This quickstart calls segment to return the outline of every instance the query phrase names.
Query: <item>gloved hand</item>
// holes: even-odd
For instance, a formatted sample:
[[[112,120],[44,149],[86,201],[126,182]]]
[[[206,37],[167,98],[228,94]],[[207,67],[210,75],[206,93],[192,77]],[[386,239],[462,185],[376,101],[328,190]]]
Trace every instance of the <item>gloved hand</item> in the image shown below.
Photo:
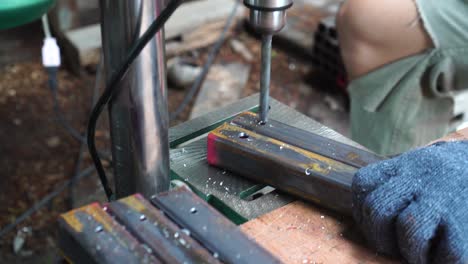
[[[353,180],[353,212],[355,220],[370,243],[380,252],[391,255],[404,257],[409,263],[468,263],[468,140],[458,142],[441,142],[428,147],[415,150],[392,159],[373,164],[358,171]]]

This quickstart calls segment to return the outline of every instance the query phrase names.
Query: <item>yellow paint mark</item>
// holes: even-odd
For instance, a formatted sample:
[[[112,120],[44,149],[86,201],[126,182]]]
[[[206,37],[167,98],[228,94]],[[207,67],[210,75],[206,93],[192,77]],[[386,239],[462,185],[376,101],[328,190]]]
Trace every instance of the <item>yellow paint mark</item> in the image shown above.
[[[92,217],[96,221],[100,223],[103,227],[105,229],[110,232],[112,231],[112,219],[107,214],[101,207],[98,203],[94,203],[71,211],[61,215],[61,217],[65,220],[67,224],[77,232],[82,232],[83,228],[83,224],[76,216],[77,213],[81,212],[86,214]]]
[[[257,115],[255,113],[251,112],[244,112],[239,115],[240,116],[255,116],[256,118]]]
[[[117,239],[118,243],[125,247],[129,248],[130,246],[125,239],[121,237],[116,234],[114,229],[119,229],[119,224],[114,221],[101,207],[98,203],[94,203],[87,206],[82,207],[69,212],[62,215],[61,216],[67,223],[70,226],[77,232],[83,232],[83,224],[75,215],[80,212],[88,215],[93,218],[93,220],[100,224],[103,228],[107,232],[111,234]],[[143,203],[135,196],[131,196],[120,200],[120,201],[132,208],[138,211],[143,211],[145,207]]]
[[[62,215],[61,216],[67,223],[70,227],[74,229],[74,231],[78,232],[82,232],[83,228],[83,225],[75,216],[74,212],[78,210],[73,210],[75,211],[72,211]]]
[[[314,163],[309,166],[312,168],[308,168],[314,171],[319,172],[326,175],[330,173],[331,169],[325,168],[324,169],[321,165],[317,163]]]
[[[122,199],[119,201],[125,204],[134,210],[141,213],[142,212],[145,210],[145,205],[138,199],[134,196],[129,196],[129,197]]]
[[[326,175],[332,171],[343,172],[355,172],[356,169],[353,167],[318,154],[290,145],[278,140],[267,137],[245,129],[243,128],[226,123],[211,132],[218,137],[227,140],[231,142],[238,143],[238,141],[222,133],[222,131],[230,131],[238,134],[242,132],[248,134],[250,138],[255,139],[273,144],[279,146],[283,146],[283,149],[288,149],[295,152],[300,154],[312,160],[311,163],[304,163],[298,164],[304,171],[307,169]],[[256,148],[251,144],[243,144],[244,147],[260,152],[264,154],[271,154],[263,150]],[[313,160],[318,161],[322,163],[313,162]],[[325,168],[322,164],[326,164]]]
[[[347,155],[347,158],[351,160],[355,160],[359,158],[359,155],[357,153],[351,152]]]
[[[99,222],[103,227],[103,228],[109,232],[113,232],[113,219],[101,208],[99,204],[95,203],[85,207],[83,211],[93,217],[95,221]]]

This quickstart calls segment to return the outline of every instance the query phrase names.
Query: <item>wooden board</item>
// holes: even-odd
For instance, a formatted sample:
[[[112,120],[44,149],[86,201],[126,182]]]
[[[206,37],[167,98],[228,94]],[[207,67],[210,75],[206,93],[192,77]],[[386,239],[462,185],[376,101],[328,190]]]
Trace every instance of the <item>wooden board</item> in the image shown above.
[[[227,19],[232,11],[235,1],[231,0],[201,0],[184,3],[176,10],[165,26],[166,52],[168,56],[175,55],[186,51],[208,46],[215,42],[219,37],[223,29]],[[99,60],[101,45],[101,32],[100,23],[93,24],[68,30],[63,33],[67,41],[64,45],[70,44],[73,51],[69,56],[77,56],[70,59],[77,62],[81,66],[97,64]],[[244,17],[245,9],[241,4],[237,10],[233,27],[237,21]]]
[[[365,248],[363,241],[359,241],[360,238],[356,228],[350,218],[338,216],[324,209],[319,208],[301,201],[296,201],[270,213],[248,222],[241,226],[245,232],[281,260],[286,263],[394,263],[390,260],[386,259],[371,251]]]
[[[225,65],[217,64],[212,66],[197,96],[189,118],[192,119],[213,111],[216,109],[229,105],[239,100],[250,75],[250,65],[239,63],[230,63]]]
[[[241,229],[272,253],[286,263],[398,263],[399,261],[389,259],[379,255],[365,247],[365,244],[353,223],[351,218],[337,215],[327,210],[300,201],[296,201],[242,225]],[[447,141],[468,139],[468,129],[464,129],[441,139]]]
[[[215,23],[221,21],[226,21],[232,10],[236,2],[232,0],[198,0],[200,1],[187,2],[180,6],[174,13],[165,26],[165,35],[166,39],[178,38],[181,35],[189,34],[199,27],[205,26],[211,23]],[[236,17],[242,17],[244,14],[244,8],[241,4],[237,10]]]

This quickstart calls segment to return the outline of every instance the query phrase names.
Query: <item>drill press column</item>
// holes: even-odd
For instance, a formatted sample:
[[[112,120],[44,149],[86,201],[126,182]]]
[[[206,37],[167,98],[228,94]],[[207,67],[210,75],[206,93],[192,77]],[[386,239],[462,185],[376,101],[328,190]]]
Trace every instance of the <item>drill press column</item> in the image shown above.
[[[261,67],[260,90],[260,122],[264,123],[267,122],[269,107],[269,95],[271,66],[271,58],[272,36],[283,28],[286,23],[286,10],[291,7],[293,3],[292,0],[244,0],[244,4],[250,9],[250,23],[253,28],[262,35],[262,52]]]

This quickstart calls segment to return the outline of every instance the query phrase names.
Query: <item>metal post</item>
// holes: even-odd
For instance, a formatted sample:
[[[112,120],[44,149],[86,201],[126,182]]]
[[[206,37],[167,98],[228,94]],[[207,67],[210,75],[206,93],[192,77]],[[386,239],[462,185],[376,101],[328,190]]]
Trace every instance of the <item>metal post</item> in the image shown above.
[[[109,110],[116,192],[117,198],[126,196],[138,192],[148,198],[155,193],[169,189],[168,115],[165,64],[164,33],[160,32],[155,37],[145,48],[140,55],[134,62],[121,84],[122,90],[109,105]],[[123,60],[134,42],[147,28],[164,7],[165,0],[100,0],[101,13],[102,45],[108,82],[111,75]]]

